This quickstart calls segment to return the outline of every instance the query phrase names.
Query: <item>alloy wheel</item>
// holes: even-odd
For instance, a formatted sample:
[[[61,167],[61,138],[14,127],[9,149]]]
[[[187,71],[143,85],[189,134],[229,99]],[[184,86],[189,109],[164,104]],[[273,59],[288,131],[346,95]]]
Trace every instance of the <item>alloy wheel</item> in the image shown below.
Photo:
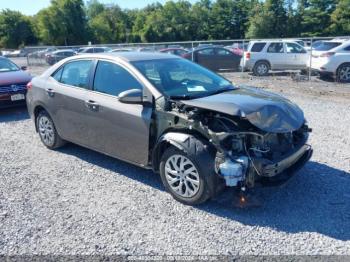
[[[53,146],[55,141],[55,134],[53,124],[51,120],[47,117],[46,116],[42,116],[39,118],[38,125],[39,133],[42,140],[47,146]]]
[[[168,158],[165,164],[165,177],[170,188],[173,192],[182,197],[189,198],[193,197],[198,191],[200,187],[200,181],[198,171],[194,164],[186,157],[182,155],[177,154],[172,156]]]
[[[265,75],[267,73],[268,69],[267,65],[263,63],[261,64],[259,64],[257,68],[257,71],[259,75]]]
[[[339,75],[339,79],[340,81],[344,81],[345,82],[350,81],[350,66],[343,66],[340,70]]]

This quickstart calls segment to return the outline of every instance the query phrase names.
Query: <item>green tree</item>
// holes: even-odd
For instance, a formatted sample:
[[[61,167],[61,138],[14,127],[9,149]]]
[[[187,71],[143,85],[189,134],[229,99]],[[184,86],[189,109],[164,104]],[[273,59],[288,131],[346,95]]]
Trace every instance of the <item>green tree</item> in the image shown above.
[[[32,44],[36,43],[37,40],[34,34],[34,30],[33,25],[31,18],[27,17],[16,11],[12,11],[8,9],[0,11],[0,46],[7,48],[17,48],[21,45]]]
[[[218,0],[213,4],[210,16],[211,25],[210,34],[211,39],[235,39],[244,38],[247,28],[247,24],[249,20],[249,16],[251,5],[251,0]]]
[[[108,8],[107,8],[89,21],[89,25],[94,37],[95,42],[100,43],[112,43],[125,42],[126,38],[127,18],[125,14],[118,5],[114,5]]]
[[[286,28],[287,14],[283,0],[266,0],[263,5],[256,4],[253,14],[250,18],[249,23],[249,28],[247,34],[247,38],[252,38],[285,37],[287,33]]]
[[[41,40],[45,43],[57,45],[72,45],[85,43],[87,39],[87,23],[83,0],[52,0],[50,6],[40,11],[37,15],[37,26]]]
[[[350,35],[350,0],[339,0],[339,1],[334,11],[331,15],[331,24],[329,30],[333,35]]]
[[[331,23],[331,15],[335,8],[337,0],[309,0],[303,14],[301,23],[303,30],[301,34],[303,36],[325,36],[329,33],[328,29]]]

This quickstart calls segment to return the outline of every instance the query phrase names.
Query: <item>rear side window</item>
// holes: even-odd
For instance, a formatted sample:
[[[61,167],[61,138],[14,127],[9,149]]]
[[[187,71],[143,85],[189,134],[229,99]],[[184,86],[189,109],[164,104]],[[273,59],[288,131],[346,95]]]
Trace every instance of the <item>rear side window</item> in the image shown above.
[[[76,61],[65,64],[63,70],[60,82],[64,84],[88,89],[89,79],[89,75],[91,68],[92,64],[92,60],[79,60],[81,61]]]
[[[61,80],[62,73],[63,71],[63,67],[62,67],[51,76],[57,81],[60,82]]]
[[[267,44],[262,42],[260,43],[254,43],[251,49],[251,52],[261,52],[265,46]]]
[[[122,92],[132,89],[142,89],[142,85],[124,68],[116,64],[109,62],[103,61],[99,61],[97,67],[95,75],[94,84],[94,91],[95,91],[115,96],[117,96]]]
[[[212,48],[206,48],[208,49],[203,49],[198,51],[199,54],[206,55],[214,55],[214,49]]]
[[[322,43],[314,48],[317,51],[327,51],[336,47],[342,44],[339,42],[322,42]]]
[[[271,43],[268,48],[267,51],[269,53],[282,53],[284,52],[283,43]]]

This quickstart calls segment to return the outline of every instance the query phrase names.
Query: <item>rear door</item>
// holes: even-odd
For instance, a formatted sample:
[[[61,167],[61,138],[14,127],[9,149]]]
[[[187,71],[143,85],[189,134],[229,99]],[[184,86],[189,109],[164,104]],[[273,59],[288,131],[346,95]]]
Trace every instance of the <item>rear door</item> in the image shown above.
[[[129,70],[115,62],[100,60],[96,67],[93,83],[93,90],[89,92],[85,102],[89,112],[85,118],[87,127],[84,132],[86,140],[90,147],[96,150],[118,158],[143,165],[148,165],[149,136],[150,124],[152,112],[152,107],[140,104],[126,104],[119,101],[118,96],[120,93],[131,89],[139,89],[143,90],[143,86]]]
[[[93,61],[88,59],[83,59],[66,63],[49,78],[45,93],[46,91],[47,104],[54,121],[59,134],[65,139],[79,144],[86,145],[84,135],[86,128],[85,122],[86,110],[85,102],[87,93],[88,92]]]
[[[266,58],[270,63],[271,65],[271,69],[276,70],[282,70],[287,69],[286,63],[287,63],[284,51],[284,44],[281,42],[271,42],[268,47],[267,50],[267,54]]]
[[[214,48],[203,48],[205,49],[201,49],[195,52],[195,56],[196,60],[195,61],[199,64],[209,69],[213,70],[217,70],[219,66],[218,61],[216,58],[215,52]]]

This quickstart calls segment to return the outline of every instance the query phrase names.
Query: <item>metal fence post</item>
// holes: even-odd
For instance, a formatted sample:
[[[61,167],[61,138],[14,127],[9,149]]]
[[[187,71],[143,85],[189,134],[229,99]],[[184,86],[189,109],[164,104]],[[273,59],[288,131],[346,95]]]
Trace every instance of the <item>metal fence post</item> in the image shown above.
[[[312,48],[313,42],[313,37],[311,38],[310,47],[310,53],[309,66],[309,70],[308,74],[309,73],[308,77],[309,79],[307,80],[311,81],[312,67],[312,50],[313,52]]]
[[[191,59],[193,62],[194,60],[194,44],[195,43],[191,42],[192,46]]]
[[[243,38],[243,43],[242,45],[243,51],[240,64],[241,64],[241,71],[243,74],[244,70],[244,66],[245,52],[245,41]]]

